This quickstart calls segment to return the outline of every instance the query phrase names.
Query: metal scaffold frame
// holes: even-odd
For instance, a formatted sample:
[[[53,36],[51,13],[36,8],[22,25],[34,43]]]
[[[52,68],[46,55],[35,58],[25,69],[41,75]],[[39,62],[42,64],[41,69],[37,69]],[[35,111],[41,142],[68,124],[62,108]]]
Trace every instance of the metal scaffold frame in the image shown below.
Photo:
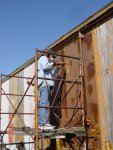
[[[46,78],[42,78],[38,77],[38,71],[37,73],[38,65],[38,58],[43,54],[48,53],[50,52],[44,51],[39,51],[37,48],[35,51],[35,74],[33,77],[33,78],[28,77],[14,76],[8,76],[6,77],[13,78],[17,78],[30,79],[31,81],[31,85],[30,83],[22,96],[22,94],[6,93],[2,87],[2,76],[7,76],[5,75],[1,75],[0,78],[0,121],[0,128],[1,138],[3,141],[4,134],[8,133],[7,132],[7,130],[15,115],[18,114],[18,116],[20,119],[24,127],[21,132],[23,132],[27,134],[32,138],[33,142],[25,142],[25,144],[35,143],[35,149],[38,150],[39,150],[39,139],[42,138],[47,137],[49,138],[54,135],[65,134],[67,135],[71,133],[72,137],[76,137],[80,142],[79,150],[81,147],[85,140],[85,149],[87,150],[88,148],[88,134],[86,120],[86,104],[85,85],[84,71],[83,60],[83,51],[82,42],[83,36],[79,31],[79,38],[80,54],[80,58],[76,57],[69,56],[65,55],[57,54],[55,53],[56,56],[64,57],[77,60],[78,61],[79,61],[80,73],[78,77],[75,81],[66,80],[62,78],[61,79],[57,79],[53,78],[54,79]],[[56,94],[57,94],[62,82],[68,83],[72,84],[72,85],[66,93],[63,98],[61,98],[60,104],[62,103],[64,99],[68,94],[74,86],[76,84],[80,84],[81,88],[82,104],[82,106],[73,106],[69,107],[61,106],[59,104],[56,106],[50,105],[52,106],[40,107],[38,105],[38,83],[38,79],[49,80],[57,81],[61,84],[59,84],[59,88],[57,89]],[[61,109],[71,109],[75,111],[76,112],[72,115],[71,120],[73,119],[73,118],[76,114],[78,110],[82,110],[83,114],[82,119],[83,124],[83,128],[80,128],[80,130],[76,127],[71,129],[72,128],[67,128],[65,127],[61,130],[56,130],[55,133],[48,132],[40,133],[38,131],[38,108],[48,108],[52,110]],[[35,99],[35,113],[18,113],[18,110],[25,96],[30,97],[34,97]],[[35,115],[35,130],[31,129],[27,128],[20,115]],[[1,107],[2,95],[5,95],[11,105],[14,110],[14,113],[10,113],[4,112],[1,111]],[[3,131],[1,131],[1,114],[12,114],[12,116],[5,130]],[[16,108],[14,106],[8,96],[10,95],[15,96],[21,96],[21,99]],[[27,92],[32,84],[34,81],[34,89],[35,87],[34,95],[28,95]],[[4,145],[20,144],[18,143],[3,143],[5,144],[1,144],[1,146]],[[74,149],[70,140],[68,142],[72,149]],[[80,132],[82,132],[80,136],[79,131],[81,130],[83,131]],[[35,137],[34,137],[32,133],[36,133],[35,134]],[[69,120],[68,123],[66,124],[69,124]],[[43,149],[43,148],[44,147],[40,148]],[[77,135],[78,132],[78,137]]]

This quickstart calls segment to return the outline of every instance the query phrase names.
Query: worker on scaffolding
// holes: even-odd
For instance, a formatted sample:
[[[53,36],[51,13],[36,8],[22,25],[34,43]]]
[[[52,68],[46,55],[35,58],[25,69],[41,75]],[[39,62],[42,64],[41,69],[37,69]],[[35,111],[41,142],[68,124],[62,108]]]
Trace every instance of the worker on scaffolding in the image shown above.
[[[56,56],[54,54],[53,49],[52,51],[51,49],[47,51],[49,52],[44,54],[39,58],[38,63],[38,77],[46,78],[44,79],[38,79],[38,84],[39,98],[40,96],[39,101],[39,106],[45,107],[50,105],[50,101],[51,91],[54,85],[54,81],[53,80],[49,80],[45,79],[48,78],[52,79],[52,77],[54,70],[52,70],[53,66],[55,66],[55,63],[54,58],[56,58]],[[55,127],[50,124],[49,115],[49,110],[46,108],[39,108],[38,115],[39,115],[39,119],[38,121],[39,125],[39,129],[52,129]]]
[[[57,67],[55,69],[54,73],[54,77],[56,80],[54,83],[54,87],[51,94],[51,106],[56,106],[60,107],[61,105],[61,97],[62,93],[63,85],[64,84],[63,79],[65,79],[66,73],[65,67],[65,63],[61,62],[63,63],[60,62],[59,66],[58,64]],[[60,120],[62,116],[61,111],[61,109],[57,109],[55,108],[51,110],[50,113],[50,123],[56,127],[57,128],[58,128],[60,124]]]
[[[47,130],[55,128],[56,127],[50,124],[49,111],[48,106],[49,108],[51,96],[51,92],[54,86],[54,81],[52,79],[54,74],[54,70],[55,66],[57,66],[61,64],[62,66],[63,62],[59,62],[59,63],[55,61],[56,56],[53,50],[51,49],[50,48],[47,52],[47,53],[42,54],[40,58],[38,60],[38,77],[40,78],[44,78],[42,79],[38,79],[38,83],[39,99],[39,107],[43,107],[44,108],[39,108],[38,111],[38,128],[42,130]],[[28,81],[28,84],[30,84],[30,81]],[[49,78],[50,80],[47,79]]]

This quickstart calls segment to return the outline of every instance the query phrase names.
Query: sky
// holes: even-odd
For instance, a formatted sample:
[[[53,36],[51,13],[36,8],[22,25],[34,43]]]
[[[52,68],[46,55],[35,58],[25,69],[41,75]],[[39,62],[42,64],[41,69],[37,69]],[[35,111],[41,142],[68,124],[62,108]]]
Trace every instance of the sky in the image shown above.
[[[8,75],[22,65],[27,61],[32,58],[35,54],[35,48],[42,50],[46,48],[54,42],[84,21],[89,17],[105,6],[111,2],[113,1],[111,0],[0,0],[0,74],[3,74]]]

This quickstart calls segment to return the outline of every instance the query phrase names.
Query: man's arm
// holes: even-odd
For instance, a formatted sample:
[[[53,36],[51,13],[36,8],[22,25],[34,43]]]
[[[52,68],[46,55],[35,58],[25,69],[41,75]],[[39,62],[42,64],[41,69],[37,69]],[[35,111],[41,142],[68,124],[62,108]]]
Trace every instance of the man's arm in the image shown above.
[[[38,70],[42,69],[45,70],[49,70],[50,69],[54,66],[54,62],[49,62],[48,58],[46,56],[42,56],[39,61],[38,63],[40,64],[38,65],[42,67]]]

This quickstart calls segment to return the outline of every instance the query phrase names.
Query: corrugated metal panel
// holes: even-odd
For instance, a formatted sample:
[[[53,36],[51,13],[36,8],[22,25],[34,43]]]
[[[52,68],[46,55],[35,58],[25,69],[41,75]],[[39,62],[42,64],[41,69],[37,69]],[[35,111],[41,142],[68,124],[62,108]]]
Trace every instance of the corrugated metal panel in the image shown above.
[[[80,62],[77,60],[72,59],[68,58],[59,58],[59,60],[60,62],[60,59],[67,64],[69,65],[67,67],[66,65],[63,69],[62,73],[65,73],[66,70],[66,78],[64,78],[68,81],[76,81],[76,80],[78,77],[80,72],[79,67]],[[76,106],[74,105],[79,106],[81,106],[80,86],[79,84],[75,84],[71,91],[69,93],[64,100],[62,104],[62,106],[71,107]],[[68,45],[61,50],[60,48],[59,53],[62,54],[70,56],[75,56],[79,58],[80,56],[79,46],[79,42],[77,41],[78,42],[73,42]],[[62,114],[61,123],[60,122],[62,128],[63,127],[64,127],[71,118],[73,114],[76,111],[73,109],[65,109],[67,110],[62,110]],[[81,110],[78,110],[76,114],[72,119],[72,120],[69,126],[75,126],[75,124],[76,124],[80,121],[81,115]],[[72,83],[65,83],[63,86],[63,90],[62,97],[66,94],[72,85]],[[80,123],[83,121],[82,119]]]
[[[23,79],[19,78],[14,78],[13,76],[9,81],[9,93],[12,94],[21,95],[19,94],[23,95],[24,91],[24,84]],[[23,96],[16,96],[10,95],[9,98],[10,102],[9,103],[9,113],[14,113],[22,97]],[[10,125],[10,126],[15,127],[23,127],[23,124],[20,119],[19,116],[21,117],[24,122],[23,117],[22,115],[17,116],[19,115],[15,115],[15,116],[12,121]],[[23,140],[23,136],[12,135],[12,139],[10,139],[11,141],[9,142],[18,142]],[[22,102],[17,112],[19,113],[23,113],[23,104],[24,106],[23,102]],[[23,76],[23,71],[18,74],[16,75],[20,76]],[[12,116],[14,115],[10,115],[10,119]],[[13,107],[11,106],[13,105]],[[12,102],[12,105],[11,104]]]
[[[112,86],[113,80],[113,41],[113,19],[111,19],[108,21],[100,26],[92,32],[93,34],[93,42],[95,59],[96,69],[96,74],[98,93],[98,97],[100,112],[100,117],[101,123],[100,121],[101,126],[102,136],[102,145],[105,145],[105,141],[110,141],[113,146],[113,119],[112,115],[113,111],[113,84]]]
[[[87,107],[87,114],[89,118],[90,118],[92,123],[91,122],[91,127],[95,129],[98,124],[98,122],[99,120],[97,116],[98,116],[98,108],[97,97],[96,90],[95,86],[96,88],[95,79],[95,71],[94,58],[93,54],[92,39],[92,34],[90,33],[86,35],[85,36],[83,40],[83,44],[84,58],[84,66],[86,86],[86,91]]]
[[[85,75],[86,87],[86,94],[87,112],[87,116],[90,120],[91,121],[91,125],[89,129],[89,134],[90,136],[94,135],[95,136],[99,136],[101,135],[99,117],[99,112],[97,94],[95,72],[96,72],[95,68],[94,57],[93,46],[92,42],[93,40],[92,33],[90,32],[84,36],[84,38],[82,42],[83,48],[83,58]],[[62,104],[64,106],[73,106],[77,104],[79,106],[82,104],[81,99],[80,94],[81,96],[80,87],[80,86],[75,85],[68,96],[67,96],[65,100]],[[62,49],[59,49],[59,54],[60,52],[66,55],[72,56],[76,56],[80,57],[80,47],[79,40],[74,40],[73,38],[73,42],[66,46]],[[79,62],[75,60],[64,58],[63,62],[71,62],[71,66],[69,66],[69,72],[67,72],[66,76],[66,80],[75,80],[79,74]],[[71,110],[62,110],[62,112],[61,125],[64,126],[67,121],[72,117],[73,111]],[[83,121],[79,122],[80,120],[82,112],[81,110],[77,112],[75,116],[72,120],[72,122],[71,126],[74,126],[78,121],[79,123],[78,126]],[[95,141],[94,139],[90,141],[90,148],[92,147],[98,149],[96,148],[101,148],[100,144],[100,140]],[[70,85],[68,83],[64,86],[63,90],[63,94],[69,89]]]

